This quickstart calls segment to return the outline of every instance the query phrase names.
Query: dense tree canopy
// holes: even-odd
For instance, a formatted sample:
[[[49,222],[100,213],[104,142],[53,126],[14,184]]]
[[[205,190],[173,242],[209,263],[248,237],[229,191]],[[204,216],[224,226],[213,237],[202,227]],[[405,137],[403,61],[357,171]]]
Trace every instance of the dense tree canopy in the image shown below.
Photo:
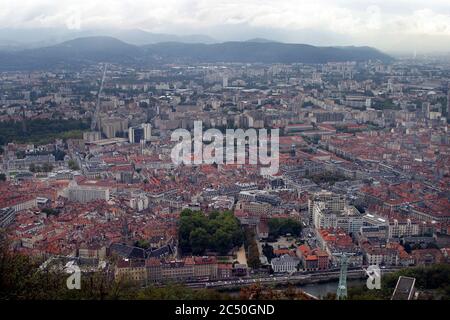
[[[52,142],[57,138],[65,139],[82,137],[82,132],[89,129],[89,121],[77,120],[35,119],[37,120],[26,120],[25,124],[21,122],[16,122],[10,121],[4,122],[0,122],[0,145],[4,145],[10,142],[43,144]]]
[[[248,266],[254,269],[257,269],[261,267],[260,254],[256,240],[256,235],[255,228],[250,227],[246,227],[245,229],[244,238],[244,243],[246,251],[247,258],[247,262]]]
[[[208,215],[198,211],[194,212],[190,210],[185,210],[180,214],[179,229],[179,244],[181,249],[184,254],[189,253],[196,255],[204,254],[208,250],[216,251],[221,254],[226,254],[234,247],[242,245],[243,239],[243,234],[239,222],[232,213],[227,211],[223,212],[213,212]]]
[[[399,277],[404,276],[416,278],[415,288],[419,291],[419,299],[425,299],[429,298],[450,300],[450,265],[444,265],[442,264],[423,267],[406,268],[390,274],[386,274],[382,276],[381,286],[381,290],[370,290],[364,285],[356,287],[350,287],[348,291],[349,299],[356,300],[385,300],[390,299],[394,290]]]
[[[268,224],[269,228],[269,237],[274,238],[276,238],[282,235],[290,234],[292,235],[299,236],[301,232],[301,224],[300,222],[293,219],[288,219],[274,218],[269,220]]]

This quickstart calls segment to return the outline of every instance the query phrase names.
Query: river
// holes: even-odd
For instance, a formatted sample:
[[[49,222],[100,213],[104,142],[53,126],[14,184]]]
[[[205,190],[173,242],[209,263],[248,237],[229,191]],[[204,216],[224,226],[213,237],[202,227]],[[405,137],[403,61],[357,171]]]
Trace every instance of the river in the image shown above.
[[[336,293],[338,284],[338,281],[331,281],[331,282],[300,285],[296,286],[300,289],[308,293],[317,297],[322,297],[326,295],[328,293]],[[347,281],[347,287],[349,288],[353,286],[359,286],[365,283],[365,280],[357,279],[352,279]]]
[[[328,293],[336,293],[338,284],[338,280],[334,280],[332,281],[319,283],[299,285],[296,285],[296,287],[310,294],[319,298],[324,296]],[[359,286],[365,283],[366,280],[360,279],[349,279],[347,282],[347,287],[350,288],[354,286]],[[239,290],[233,290],[231,291],[226,291],[226,293],[234,297],[239,297]]]

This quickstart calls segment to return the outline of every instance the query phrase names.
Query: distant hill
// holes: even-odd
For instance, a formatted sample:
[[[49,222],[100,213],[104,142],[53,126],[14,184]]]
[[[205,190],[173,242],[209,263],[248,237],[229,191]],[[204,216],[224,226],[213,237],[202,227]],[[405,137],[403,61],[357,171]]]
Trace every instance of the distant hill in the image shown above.
[[[11,52],[6,51],[0,52],[0,70],[48,69],[56,66],[75,67],[92,63],[105,62],[128,64],[155,64],[181,62],[185,63],[208,62],[279,63],[319,63],[349,61],[361,61],[372,60],[391,61],[391,57],[373,48],[367,47],[319,47],[303,44],[289,44],[267,41],[257,41],[229,42],[212,44],[167,42],[138,46],[124,42],[113,37],[97,36],[79,38],[48,47]]]
[[[151,33],[143,30],[137,29],[133,29],[129,30],[123,30],[109,33],[110,35],[119,39],[125,42],[136,45],[144,45],[165,42],[195,43],[212,43],[216,42],[213,38],[203,35],[186,35],[182,36],[167,34]]]
[[[290,44],[274,42],[260,42],[247,41],[243,42],[228,42],[208,45],[204,44],[162,43],[152,45],[144,46],[147,52],[166,60],[170,60],[194,62],[240,62],[285,63],[320,63],[346,61],[359,61],[374,60],[391,61],[391,57],[373,48],[367,47],[319,47],[303,44]]]
[[[0,54],[0,69],[7,70],[46,69],[61,65],[72,66],[78,66],[84,64],[96,63],[100,62],[131,63],[137,62],[142,56],[144,52],[140,47],[132,45],[111,37],[86,37],[68,41],[57,45],[46,47],[33,49],[29,49],[12,53],[6,52]]]
[[[61,43],[57,45],[45,48],[34,49],[35,52],[56,53],[71,53],[77,55],[101,54],[102,55],[106,54],[114,56],[119,55],[128,55],[132,56],[136,53],[134,51],[139,49],[138,47],[127,43],[112,37],[102,36],[90,37],[79,38]]]
[[[265,43],[275,43],[273,42],[277,43],[277,41],[275,41],[263,38],[254,38],[252,39],[247,40],[244,42],[248,42]]]
[[[162,42],[203,43],[213,43],[218,41],[206,35],[174,35],[170,34],[154,33],[139,29],[125,29],[121,30],[113,29],[98,29],[72,30],[56,28],[32,29],[24,29],[2,28],[0,31],[0,48],[7,48],[11,47],[11,43],[14,43],[14,48],[28,49],[45,47],[55,45],[67,41],[85,37],[93,37],[104,36],[113,37],[128,43],[136,45],[144,45]]]

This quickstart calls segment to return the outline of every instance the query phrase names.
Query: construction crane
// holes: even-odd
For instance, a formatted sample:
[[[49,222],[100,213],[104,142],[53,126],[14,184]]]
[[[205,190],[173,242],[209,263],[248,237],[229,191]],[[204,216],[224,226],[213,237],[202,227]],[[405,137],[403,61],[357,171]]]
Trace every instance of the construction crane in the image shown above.
[[[93,118],[92,117],[91,127],[91,131],[95,131],[97,128],[97,122],[100,111],[100,100],[103,88],[107,70],[107,63],[105,63],[104,66],[103,75],[101,81],[100,87],[98,92],[96,106]]]
[[[339,283],[337,289],[336,299],[339,300],[346,299],[347,297],[347,275],[348,261],[350,257],[354,255],[354,253],[335,253],[332,255],[339,257],[340,265],[340,270]]]

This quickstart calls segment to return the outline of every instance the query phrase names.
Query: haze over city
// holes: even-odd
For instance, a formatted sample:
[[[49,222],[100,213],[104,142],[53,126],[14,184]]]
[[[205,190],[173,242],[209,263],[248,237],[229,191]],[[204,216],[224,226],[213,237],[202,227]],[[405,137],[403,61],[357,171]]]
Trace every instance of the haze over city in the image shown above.
[[[149,0],[125,1],[113,0],[77,1],[73,0],[59,1],[44,0],[28,1],[22,0],[16,1],[0,0],[0,41],[14,39],[18,42],[29,42],[23,30],[33,31],[34,38],[45,40],[46,36],[55,38],[55,33],[66,40],[63,35],[95,32],[100,35],[102,30],[120,30],[139,29],[154,33],[181,35],[195,34],[208,36],[214,42],[260,38],[289,43],[304,43],[322,46],[363,45],[372,46],[389,53],[429,53],[450,51],[450,2],[445,0],[422,1],[418,0],[377,0],[366,2],[351,0],[282,0],[278,1],[236,0],[176,0],[161,1]]]

